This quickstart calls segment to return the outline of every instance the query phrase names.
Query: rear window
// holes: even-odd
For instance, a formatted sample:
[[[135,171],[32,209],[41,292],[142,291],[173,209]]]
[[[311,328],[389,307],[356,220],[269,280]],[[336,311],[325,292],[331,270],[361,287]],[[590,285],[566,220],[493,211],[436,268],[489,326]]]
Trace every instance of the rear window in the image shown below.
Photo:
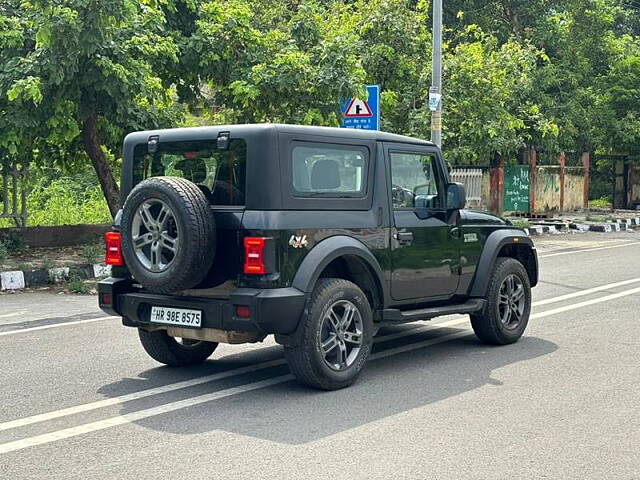
[[[292,175],[293,189],[296,196],[321,196],[337,198],[346,197],[361,197],[365,195],[368,163],[367,149],[362,147],[320,144],[310,144],[306,145],[294,144],[292,151]]]
[[[157,176],[173,176],[187,179],[198,185],[205,194],[212,205],[222,205],[241,206],[245,204],[246,179],[246,142],[241,139],[231,139],[228,150],[217,150],[217,141],[213,140],[185,142],[160,142],[156,153],[152,154],[148,153],[148,146],[144,144],[136,146],[134,152],[134,185],[145,179]]]

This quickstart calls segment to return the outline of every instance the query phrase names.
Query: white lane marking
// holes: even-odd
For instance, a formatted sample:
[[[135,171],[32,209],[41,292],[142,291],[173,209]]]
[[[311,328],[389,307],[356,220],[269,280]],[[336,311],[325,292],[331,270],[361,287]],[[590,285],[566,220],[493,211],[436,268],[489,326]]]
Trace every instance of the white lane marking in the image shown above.
[[[131,413],[116,416],[102,420],[31,437],[20,440],[0,444],[0,454],[11,452],[33,446],[40,445],[108,428],[133,422],[211,401],[254,390],[282,383],[294,379],[293,375],[289,374],[265,380],[185,399]]]
[[[640,282],[640,278],[636,278],[629,280],[603,285],[597,287],[586,289],[560,296],[542,300],[532,303],[532,307],[540,306],[555,303],[577,297],[584,296],[599,292],[605,290],[622,286],[628,285],[634,283]]]
[[[534,307],[562,301],[575,297],[587,295],[611,288],[622,286],[640,281],[640,278],[608,284],[556,297],[535,302],[531,305]],[[0,332],[0,337],[16,334],[61,327],[65,326],[82,324],[95,322],[120,317],[107,316],[93,319],[80,320],[76,321],[59,323],[22,329]],[[15,312],[8,314],[0,315],[0,318],[19,315],[26,312],[26,310],[19,312]],[[2,431],[2,424],[0,424],[0,431]],[[578,253],[576,252],[563,252],[566,253]],[[639,241],[633,244],[640,244]],[[616,248],[614,247],[603,247],[606,248]]]
[[[68,322],[57,323],[53,324],[14,330],[0,332],[0,336],[5,336],[29,332],[61,327],[80,324],[91,323],[121,317],[106,316],[108,317],[101,317],[90,319],[81,320]]]
[[[628,242],[630,243],[619,244],[608,246],[590,248],[561,252],[556,253],[544,254],[539,255],[539,258],[546,258],[564,255],[587,252],[624,247],[636,245],[640,244],[640,242]]]
[[[282,383],[294,379],[291,374],[265,380],[181,400],[139,411],[112,417],[102,420],[6,443],[0,445],[0,454],[6,453],[52,442],[133,422],[230,396]],[[471,333],[467,329],[439,337],[390,349],[372,355],[371,359],[378,359],[404,352],[413,350],[467,336],[471,337]],[[532,315],[531,318],[539,318],[604,302],[640,292],[640,287],[607,296],[570,305]],[[450,325],[456,322],[463,323],[465,318],[446,322]]]
[[[6,422],[0,423],[0,431],[2,431],[42,422],[127,402],[191,387],[235,376],[249,373],[268,368],[284,365],[286,361],[282,358],[274,360],[233,369],[205,376],[182,381],[97,401],[26,417]],[[373,340],[378,343],[414,334],[425,329],[436,329],[458,324],[461,320],[414,327],[392,334],[377,337]]]
[[[28,311],[24,310],[20,310],[22,311],[17,311],[6,314],[2,314],[1,313],[0,318],[6,318],[13,317],[25,314]]]
[[[383,358],[397,354],[422,348],[455,339],[467,336],[472,336],[472,333],[467,329],[449,334],[439,337],[419,342],[384,350],[370,356],[372,360]],[[467,319],[460,319],[455,322],[459,324],[467,322]]]
[[[0,332],[0,336],[4,336],[41,330],[85,323],[89,323],[119,317],[101,317],[95,319],[83,320],[72,322],[67,322],[37,327],[28,328],[3,332]],[[539,255],[539,259],[564,255],[608,249],[618,248],[636,245],[640,245],[640,242],[629,242],[631,243],[618,244],[610,246],[599,247],[575,250],[563,252]]]
[[[191,387],[206,383],[224,379],[229,377],[253,372],[258,370],[277,366],[285,364],[285,359],[279,359],[254,365],[247,366],[205,376],[152,388],[101,400],[63,409],[35,415],[2,423],[0,425],[0,431],[21,427],[35,423],[39,423],[62,417],[76,414],[127,402]]]
[[[422,330],[429,329],[436,329],[445,328],[451,326],[459,325],[461,323],[469,321],[467,316],[462,317],[458,316],[459,317],[452,320],[435,323],[430,323],[425,325],[421,325],[411,328],[411,332],[418,332]],[[395,333],[376,337],[374,339],[376,343],[384,342],[403,337],[407,335],[407,331],[403,331]]]
[[[288,374],[282,376],[197,396],[130,413],[109,418],[81,425],[6,443],[0,445],[0,454],[8,453],[30,447],[44,444],[134,422],[144,419],[164,414],[242,393],[283,383],[294,379],[294,375]],[[469,331],[465,330],[420,342],[394,348],[373,354],[370,358],[374,360],[444,342],[465,336],[471,336]]]
[[[110,406],[191,387],[235,376],[253,372],[263,369],[282,365],[286,363],[283,358],[254,365],[251,365],[209,375],[152,388],[59,410],[48,412],[6,422],[0,424],[0,431],[21,427]],[[465,316],[440,323],[417,326],[403,331],[381,336],[375,338],[375,342],[379,343],[407,336],[428,329],[436,329],[456,326],[468,322],[468,318]],[[640,281],[640,278],[605,285],[582,291],[536,302],[531,306],[539,306],[579,296],[597,292],[602,290]],[[531,319],[536,318],[540,315],[545,316],[546,311],[539,314],[532,314]],[[567,310],[574,309],[571,304]]]
[[[560,313],[608,301],[617,299],[626,296],[640,293],[640,287],[629,290],[626,290],[621,292],[594,299],[549,310],[531,315],[531,319],[542,318]]]

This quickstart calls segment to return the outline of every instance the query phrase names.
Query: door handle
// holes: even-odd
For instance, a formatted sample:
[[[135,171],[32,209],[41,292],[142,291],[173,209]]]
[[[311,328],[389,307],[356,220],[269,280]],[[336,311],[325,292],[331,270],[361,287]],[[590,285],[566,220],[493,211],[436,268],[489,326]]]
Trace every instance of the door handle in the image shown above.
[[[459,238],[460,234],[460,230],[459,227],[456,226],[451,228],[450,229],[449,231],[451,236],[455,238]]]
[[[399,243],[404,245],[412,243],[413,239],[413,233],[411,232],[396,232],[395,237]]]

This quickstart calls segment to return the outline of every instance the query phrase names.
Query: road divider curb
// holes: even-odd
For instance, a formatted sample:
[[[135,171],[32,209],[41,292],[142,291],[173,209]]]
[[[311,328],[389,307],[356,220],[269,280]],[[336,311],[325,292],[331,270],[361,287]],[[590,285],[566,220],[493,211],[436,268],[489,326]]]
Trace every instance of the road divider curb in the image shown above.
[[[633,231],[633,227],[640,226],[640,217],[635,218],[621,219],[617,219],[606,222],[596,223],[568,222],[553,222],[555,224],[548,224],[552,222],[545,222],[540,224],[532,222],[531,226],[524,229],[528,236],[538,236],[547,233],[553,234],[562,233],[567,233],[571,231],[588,232],[611,233],[623,231]]]
[[[71,278],[77,278],[83,280],[104,278],[109,276],[111,272],[111,267],[101,264],[89,264],[69,267],[59,267],[48,269],[16,270],[0,272],[0,290],[5,291],[37,287],[65,282]]]

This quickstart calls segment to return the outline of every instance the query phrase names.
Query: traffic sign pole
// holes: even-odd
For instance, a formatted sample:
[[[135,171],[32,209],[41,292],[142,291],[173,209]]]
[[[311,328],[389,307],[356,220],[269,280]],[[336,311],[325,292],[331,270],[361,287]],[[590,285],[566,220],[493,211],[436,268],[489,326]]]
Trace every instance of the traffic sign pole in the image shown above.
[[[433,0],[433,30],[432,34],[433,38],[432,73],[432,86],[430,90],[430,98],[429,105],[432,111],[431,116],[431,141],[435,144],[441,147],[442,143],[442,48],[442,0]]]

